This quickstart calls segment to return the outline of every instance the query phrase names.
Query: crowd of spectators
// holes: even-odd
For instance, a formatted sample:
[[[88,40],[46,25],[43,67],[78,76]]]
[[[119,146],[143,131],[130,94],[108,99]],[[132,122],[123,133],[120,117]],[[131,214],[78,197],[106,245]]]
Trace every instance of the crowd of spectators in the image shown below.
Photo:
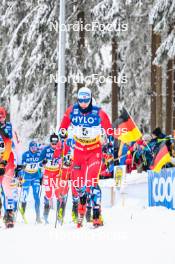
[[[136,170],[139,172],[145,171],[149,170],[152,163],[160,148],[161,143],[162,144],[166,144],[166,145],[171,156],[174,157],[175,155],[175,141],[173,136],[171,135],[168,136],[163,133],[159,127],[158,127],[154,129],[151,135],[147,134],[143,135],[141,139],[140,139],[135,142],[128,143],[128,144],[120,142],[116,142],[115,145],[115,165],[126,165],[126,169],[127,173],[131,173],[132,170]],[[167,167],[171,167],[174,165],[170,163],[169,163],[165,166]]]

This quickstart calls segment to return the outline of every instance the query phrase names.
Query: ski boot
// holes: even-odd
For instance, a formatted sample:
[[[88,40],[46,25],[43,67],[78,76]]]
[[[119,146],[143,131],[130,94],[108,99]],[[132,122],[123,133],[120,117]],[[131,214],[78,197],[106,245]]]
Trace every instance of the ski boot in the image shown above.
[[[14,213],[12,209],[8,209],[10,210],[6,210],[5,214],[3,219],[5,224],[6,228],[13,228],[14,226]]]
[[[46,224],[50,223],[48,221],[49,212],[50,210],[50,206],[48,203],[44,205],[44,211],[43,216],[45,221],[45,225]]]
[[[87,206],[86,211],[86,220],[88,223],[92,222],[91,211],[92,207],[91,206]]]
[[[76,225],[78,221],[78,202],[73,202],[72,211],[72,220]]]
[[[103,221],[101,213],[100,207],[96,208],[93,208],[93,224],[94,228],[101,227],[99,226],[103,226]]]

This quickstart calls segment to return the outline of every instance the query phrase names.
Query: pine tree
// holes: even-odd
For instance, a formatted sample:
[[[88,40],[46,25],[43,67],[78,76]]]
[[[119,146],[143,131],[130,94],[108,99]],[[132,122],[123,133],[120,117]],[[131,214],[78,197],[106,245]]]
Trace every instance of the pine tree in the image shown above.
[[[4,70],[6,73],[5,95],[10,94],[12,106],[14,103],[13,123],[17,123],[21,136],[32,137],[48,135],[50,129],[50,125],[54,125],[55,116],[54,118],[55,98],[54,87],[50,80],[51,74],[55,73],[56,52],[57,38],[57,34],[55,34],[50,30],[50,24],[53,19],[55,19],[57,12],[57,6],[55,5],[55,1],[42,1],[41,3],[38,1],[20,1],[15,0],[12,7],[5,6],[5,14],[3,18],[2,17],[5,30],[8,30],[7,35],[7,42],[2,55],[4,59]],[[28,131],[27,127],[32,127],[32,131]],[[8,10],[12,10],[10,14]]]
[[[173,113],[175,112],[173,104],[173,89],[174,91],[173,82],[173,70],[175,51],[175,14],[175,4],[173,0],[165,1],[167,0],[155,0],[152,9],[150,13],[150,22],[153,26],[154,33],[159,33],[162,37],[162,42],[159,48],[157,49],[156,54],[154,61],[155,64],[163,66],[166,65],[166,110],[165,123],[166,133],[172,133],[173,127]]]

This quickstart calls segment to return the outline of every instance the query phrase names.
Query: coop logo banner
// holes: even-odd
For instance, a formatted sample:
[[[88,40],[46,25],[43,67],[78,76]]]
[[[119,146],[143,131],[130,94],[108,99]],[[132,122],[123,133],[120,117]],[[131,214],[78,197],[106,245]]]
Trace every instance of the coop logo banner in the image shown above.
[[[170,168],[172,169],[162,169],[160,173],[156,173],[152,171],[148,171],[148,192],[149,206],[164,206],[171,209],[175,210],[175,168]]]

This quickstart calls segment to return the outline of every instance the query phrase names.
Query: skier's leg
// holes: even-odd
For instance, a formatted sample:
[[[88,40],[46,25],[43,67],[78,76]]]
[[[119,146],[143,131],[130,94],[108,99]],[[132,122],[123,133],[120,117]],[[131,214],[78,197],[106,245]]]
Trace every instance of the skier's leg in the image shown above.
[[[56,175],[59,175],[59,172],[55,174],[53,180],[53,185],[55,196],[57,200],[58,201],[59,201],[62,193],[60,192],[62,192],[61,185],[60,186],[61,182],[60,176],[61,177],[60,175],[59,177]]]
[[[93,224],[94,226],[98,226],[103,225],[103,222],[101,214],[101,190],[98,184],[96,187],[92,186],[91,189],[91,196],[93,207]]]
[[[86,186],[83,187],[78,190],[79,194],[79,199],[80,201],[78,207],[78,211],[80,215],[85,215],[86,211],[87,195],[86,190]]]
[[[46,224],[50,223],[48,221],[48,219],[50,209],[50,205],[49,200],[46,195],[45,197],[44,195],[44,211],[43,216]]]
[[[55,195],[57,199],[57,216],[59,221],[63,223],[64,215],[65,215],[65,211],[68,195],[68,188],[69,190],[68,181],[68,170],[63,168],[61,172],[61,177],[58,182],[57,190],[55,191]]]
[[[69,186],[69,178],[70,172],[69,168],[64,169],[64,167],[62,171],[62,176],[60,182],[61,195],[64,196],[66,196],[68,194]]]
[[[1,184],[1,218],[2,216],[2,209],[4,212],[4,216],[6,212],[6,202],[5,195]]]
[[[4,213],[6,212],[6,207],[5,194],[3,188],[2,189],[1,196],[3,201],[3,205]]]
[[[14,202],[13,198],[10,198],[5,196],[4,200],[5,202],[5,209],[6,207],[5,213],[3,219],[5,224],[7,228],[10,228],[14,226],[14,220],[15,222],[14,216],[15,218],[14,213]]]
[[[78,208],[79,200],[79,196],[75,187],[73,185],[71,180],[72,197],[72,219],[74,223],[77,223],[78,221]]]
[[[61,171],[57,171],[54,176],[54,190],[57,203],[56,206],[56,222],[57,220],[61,222],[62,220],[63,222],[63,211],[61,207],[63,202],[62,197],[62,192],[61,179],[62,169]]]
[[[77,223],[78,219],[78,211],[79,197],[75,196],[72,196],[72,219],[74,223]]]
[[[78,210],[79,196],[75,187],[74,184],[73,170],[71,168],[70,179],[71,186],[72,198],[72,221],[76,224],[77,224],[78,218]]]
[[[6,212],[5,210],[4,220],[6,227],[13,227],[14,225],[14,207],[13,192],[13,188],[11,185],[14,175],[14,167],[15,169],[14,162],[14,157],[12,151],[11,153],[8,162],[8,163],[5,170],[5,174],[2,181],[2,184],[5,196],[5,204]]]
[[[0,219],[2,215],[2,201],[0,196]]]
[[[0,220],[2,216],[2,188],[0,183]]]
[[[24,215],[26,210],[27,203],[27,199],[29,194],[30,187],[30,183],[31,182],[28,181],[24,182],[24,183],[22,187],[21,199],[20,200],[21,205],[19,209],[22,215]]]
[[[13,191],[13,195],[14,207],[14,212],[16,213],[17,212],[18,204],[18,189],[16,186]]]
[[[86,202],[87,198],[86,189],[85,183],[86,185],[87,169],[87,165],[85,161],[85,153],[82,151],[75,150],[74,153],[74,161],[73,165],[72,182],[74,188],[75,188],[77,192],[79,197],[78,212],[78,222],[77,226],[78,228],[82,226],[83,221],[86,211]]]
[[[78,222],[77,226],[78,228],[82,226],[84,217],[86,213],[86,207],[87,197],[86,186],[83,187],[79,188],[78,189],[79,197],[78,212]]]
[[[47,170],[47,174],[45,171],[43,178],[43,183],[45,188],[44,205],[44,211],[43,216],[46,224],[50,223],[48,221],[48,220],[50,209],[50,200],[52,199],[53,195],[53,173],[48,171]]]
[[[89,167],[88,172],[87,191],[91,196],[93,207],[93,226],[102,225],[101,210],[101,190],[98,184],[101,167],[102,164],[101,157],[102,156],[101,149],[97,149],[97,150],[90,154],[88,161],[88,165]]]
[[[40,214],[40,179],[36,178],[38,179],[33,180],[32,184],[33,194],[34,199],[35,203],[36,220],[37,223],[41,223]]]
[[[92,204],[91,195],[88,191],[87,195],[87,199],[86,214],[86,220],[87,222],[91,222],[92,219],[91,218]]]

